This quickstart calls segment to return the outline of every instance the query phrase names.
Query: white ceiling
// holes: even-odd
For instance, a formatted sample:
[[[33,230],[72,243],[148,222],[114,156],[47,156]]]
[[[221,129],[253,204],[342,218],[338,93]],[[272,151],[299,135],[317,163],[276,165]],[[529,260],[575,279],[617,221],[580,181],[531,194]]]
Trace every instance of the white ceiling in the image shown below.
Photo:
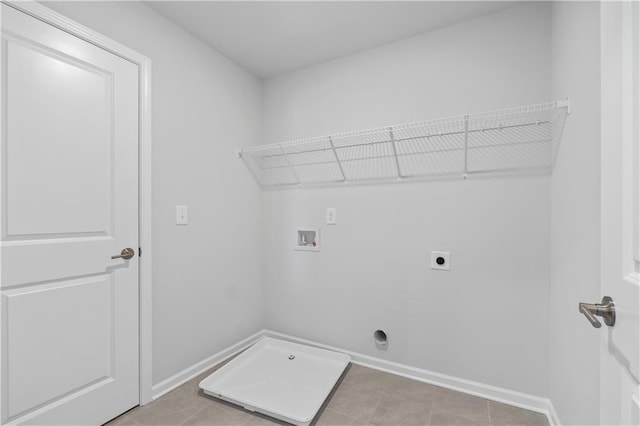
[[[158,1],[145,3],[151,7],[248,70],[259,77],[270,77],[426,32],[513,6],[517,2],[507,1],[472,1],[456,2],[436,1],[432,2],[376,1],[358,2],[312,1],[292,2],[270,1],[245,2],[241,1]]]

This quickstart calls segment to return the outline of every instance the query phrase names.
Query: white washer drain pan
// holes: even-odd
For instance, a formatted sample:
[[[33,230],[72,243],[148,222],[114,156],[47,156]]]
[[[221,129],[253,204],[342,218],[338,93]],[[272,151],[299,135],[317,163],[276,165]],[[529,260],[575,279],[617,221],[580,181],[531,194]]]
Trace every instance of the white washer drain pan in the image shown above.
[[[297,425],[309,425],[351,360],[348,355],[271,338],[263,338],[247,350],[203,380],[199,385],[206,394],[241,406],[248,410],[258,412]]]

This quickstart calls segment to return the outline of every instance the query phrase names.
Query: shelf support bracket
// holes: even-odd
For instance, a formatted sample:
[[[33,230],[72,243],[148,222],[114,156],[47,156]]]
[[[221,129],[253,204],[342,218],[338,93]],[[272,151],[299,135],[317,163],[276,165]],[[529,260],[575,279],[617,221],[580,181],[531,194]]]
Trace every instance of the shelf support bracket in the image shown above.
[[[244,156],[242,151],[238,151],[237,153],[237,157],[243,162],[245,166],[249,171],[252,176],[258,185],[262,188],[264,187],[259,176],[257,171],[255,169],[251,164],[251,162]],[[254,159],[254,164],[258,169],[262,169],[262,168],[259,163],[255,162],[255,160]]]
[[[571,114],[571,103],[570,98],[566,98],[565,100],[558,101],[557,103],[557,107],[560,108],[566,107],[567,109],[567,113],[568,115]]]
[[[300,180],[291,162],[290,161],[288,156],[282,146],[283,145],[280,145],[280,149],[296,181],[298,185],[300,184]]]
[[[389,132],[391,145],[392,145],[395,162],[397,172],[398,176],[398,180],[403,178],[399,164],[399,161],[397,153],[395,137],[394,138],[393,128],[389,126]]]
[[[331,136],[329,136],[328,139],[330,145],[341,174],[343,179],[343,183],[347,181],[346,175],[340,160],[337,154],[337,152]]]

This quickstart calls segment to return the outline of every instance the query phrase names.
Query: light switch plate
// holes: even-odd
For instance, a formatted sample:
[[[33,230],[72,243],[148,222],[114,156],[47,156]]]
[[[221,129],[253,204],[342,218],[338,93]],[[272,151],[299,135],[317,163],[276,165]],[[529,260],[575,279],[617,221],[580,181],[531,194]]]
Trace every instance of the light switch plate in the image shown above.
[[[431,251],[431,269],[442,270],[450,270],[450,252],[436,251]]]
[[[326,211],[326,224],[331,225],[335,225],[336,223],[336,208],[327,208]]]
[[[176,224],[179,225],[187,225],[188,223],[188,206],[186,205],[176,205]]]

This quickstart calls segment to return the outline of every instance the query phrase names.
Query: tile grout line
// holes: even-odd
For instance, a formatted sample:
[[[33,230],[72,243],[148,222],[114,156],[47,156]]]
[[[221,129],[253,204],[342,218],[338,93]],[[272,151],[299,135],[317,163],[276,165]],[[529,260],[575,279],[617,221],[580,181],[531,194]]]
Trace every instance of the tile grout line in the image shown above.
[[[390,393],[383,390],[381,393],[383,395],[389,396],[393,398],[413,403],[425,405],[429,405],[429,423],[430,423],[432,415],[435,410],[437,395],[431,395],[431,398],[428,404],[422,401],[407,398],[395,395]],[[462,418],[466,420],[475,421],[477,420],[469,417],[463,416],[445,409],[440,409],[439,411],[456,416]]]
[[[465,419],[471,421],[476,422],[481,421],[470,416],[463,415],[459,413],[453,411],[446,408],[440,408],[439,411]],[[491,426],[491,422],[490,417],[488,410],[489,410],[489,406],[488,405],[490,401],[485,398],[475,396],[471,396],[471,397],[485,400],[485,404],[487,404],[487,413],[488,425]],[[455,391],[451,391],[451,392],[460,393],[460,392]]]
[[[328,411],[335,413],[348,418],[349,419],[359,422],[363,422],[363,420],[361,420],[355,417],[345,414],[341,412],[327,407],[324,411],[323,414],[323,416],[325,412]],[[322,414],[319,419],[317,420],[321,420],[322,416]]]
[[[433,400],[431,403],[430,413],[429,411],[429,417],[427,423],[427,425],[431,426],[431,421],[434,409],[435,402]]]
[[[383,392],[384,391],[379,391],[378,399],[377,400],[371,413],[366,421],[367,424],[371,424],[371,422],[372,418],[375,413],[382,398]]]
[[[378,397],[371,413],[367,418],[360,419],[349,414],[343,412],[334,408],[330,408],[328,404],[325,409],[341,415],[353,420],[366,423],[366,424],[370,424],[370,419],[374,412],[381,398],[383,392],[380,390],[373,389],[353,384],[348,385],[355,387],[362,391],[370,393],[375,392],[379,393]]]
[[[190,416],[189,416],[184,420],[181,422],[180,423],[181,426],[183,425],[191,419],[193,418],[202,412],[209,408],[209,406],[207,405]]]

